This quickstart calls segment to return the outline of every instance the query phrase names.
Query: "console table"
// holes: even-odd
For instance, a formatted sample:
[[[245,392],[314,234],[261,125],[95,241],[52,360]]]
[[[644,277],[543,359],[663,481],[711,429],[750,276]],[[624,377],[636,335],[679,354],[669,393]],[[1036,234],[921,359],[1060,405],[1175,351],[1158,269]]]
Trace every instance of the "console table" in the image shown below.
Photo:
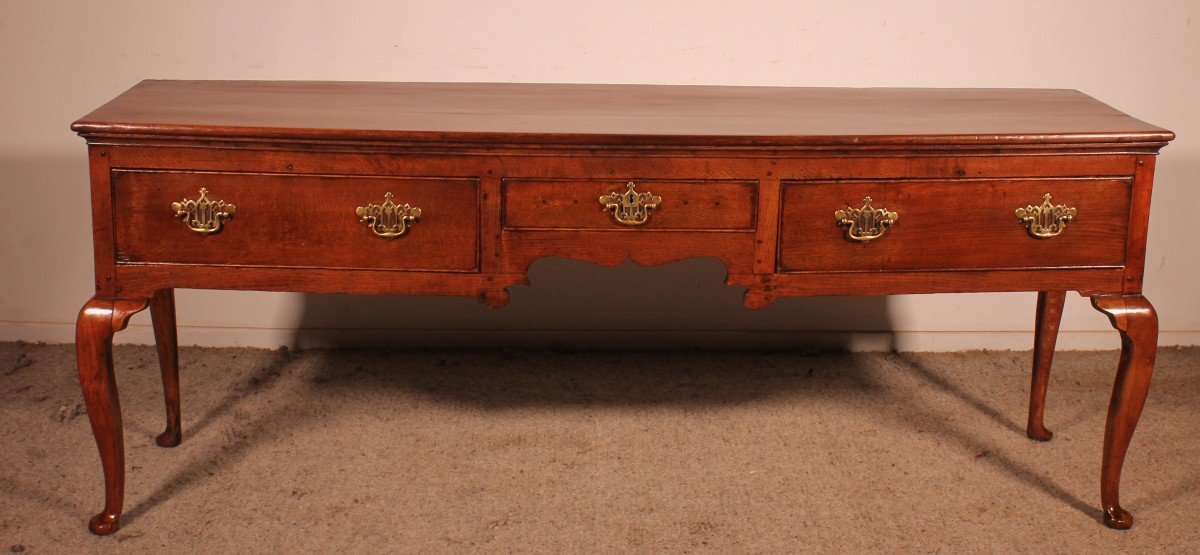
[[[612,266],[627,260],[650,266],[692,257],[716,257],[728,268],[727,284],[745,287],[745,306],[757,309],[782,296],[1038,291],[1028,435],[1037,441],[1052,438],[1042,421],[1047,384],[1065,293],[1076,290],[1110,318],[1123,342],[1106,424],[1100,480],[1104,523],[1128,529],[1133,519],[1117,500],[1123,461],[1146,398],[1157,346],[1157,317],[1141,293],[1155,154],[1175,136],[1072,90],[970,89],[817,89],[760,87],[302,82],[144,81],[73,124],[89,147],[96,294],[81,309],[77,325],[78,373],[103,468],[106,504],[88,527],[98,535],[117,531],[123,504],[125,470],[122,424],[111,354],[112,339],[133,313],[150,308],[166,397],[166,429],[156,440],[164,448],[180,444],[181,436],[174,288],[472,296],[496,308],[508,303],[507,287],[525,281],[527,267],[538,258],[557,255]]]

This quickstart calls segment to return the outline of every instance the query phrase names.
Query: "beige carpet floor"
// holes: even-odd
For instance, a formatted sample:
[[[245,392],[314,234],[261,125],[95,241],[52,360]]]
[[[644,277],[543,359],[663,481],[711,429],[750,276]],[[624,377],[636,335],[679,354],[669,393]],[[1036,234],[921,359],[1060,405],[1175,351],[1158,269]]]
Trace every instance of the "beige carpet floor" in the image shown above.
[[[1057,436],[1045,445],[1024,438],[1030,353],[879,354],[714,352],[634,353],[487,351],[284,351],[183,348],[184,443],[176,449],[158,448],[152,438],[162,426],[160,382],[152,347],[118,347],[115,357],[125,414],[128,478],[123,530],[103,539],[87,534],[84,521],[102,506],[101,470],[79,394],[71,346],[0,343],[0,552],[353,552],[859,552],[864,551],[1197,552],[1200,540],[1200,349],[1162,349],[1151,395],[1126,466],[1124,503],[1137,519],[1131,532],[1110,531],[1099,523],[1098,467],[1104,415],[1117,357],[1116,352],[1060,352],[1051,384],[1047,423]]]

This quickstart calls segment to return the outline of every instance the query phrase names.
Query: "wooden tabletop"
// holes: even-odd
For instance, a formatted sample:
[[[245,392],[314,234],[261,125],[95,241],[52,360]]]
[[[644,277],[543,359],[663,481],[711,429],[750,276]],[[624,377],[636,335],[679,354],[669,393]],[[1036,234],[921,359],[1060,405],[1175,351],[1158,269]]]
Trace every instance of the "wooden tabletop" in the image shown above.
[[[314,140],[600,145],[761,146],[1013,145],[1115,143],[1167,143],[1175,134],[1127,115],[1077,91],[1052,89],[889,89],[623,85],[231,81],[182,81],[145,80],[73,124],[72,129],[84,135],[135,135]]]

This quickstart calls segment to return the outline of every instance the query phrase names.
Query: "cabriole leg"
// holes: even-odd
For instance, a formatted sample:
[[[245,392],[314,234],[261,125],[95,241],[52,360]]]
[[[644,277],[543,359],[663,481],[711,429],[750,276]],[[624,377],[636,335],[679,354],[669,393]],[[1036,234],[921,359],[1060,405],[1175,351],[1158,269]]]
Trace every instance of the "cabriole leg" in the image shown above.
[[[1121,355],[1107,417],[1104,440],[1101,476],[1101,491],[1105,525],[1117,529],[1128,529],[1132,524],[1132,515],[1121,507],[1119,501],[1119,490],[1122,467],[1130,441],[1143,409],[1149,386],[1156,354],[1158,331],[1158,322],[1154,307],[1141,295],[1121,296],[1100,296],[1091,298],[1093,306],[1108,316],[1112,324],[1120,333],[1122,340]]]
[[[1065,291],[1044,291],[1038,293],[1036,316],[1032,376],[1027,433],[1028,437],[1040,441],[1048,441],[1053,437],[1052,432],[1046,429],[1043,421],[1048,384],[1066,293]]]
[[[163,384],[166,414],[166,430],[156,437],[156,443],[163,447],[175,447],[181,443],[181,418],[178,355],[175,308],[173,289],[163,289],[156,292],[150,300],[150,309]]]
[[[105,502],[103,511],[92,518],[89,524],[90,531],[99,535],[111,534],[119,529],[119,519],[123,505],[124,483],[124,455],[121,413],[112,360],[112,341],[114,333],[125,328],[130,316],[146,307],[147,300],[111,299],[93,298],[82,307],[77,322],[76,344],[79,376],[84,400],[102,464],[105,484]]]

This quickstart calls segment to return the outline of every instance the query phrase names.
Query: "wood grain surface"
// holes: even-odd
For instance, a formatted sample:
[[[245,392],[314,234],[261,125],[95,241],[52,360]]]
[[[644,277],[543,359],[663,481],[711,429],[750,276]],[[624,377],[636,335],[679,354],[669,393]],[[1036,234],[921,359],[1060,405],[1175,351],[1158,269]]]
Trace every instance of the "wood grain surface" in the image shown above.
[[[478,183],[472,180],[271,175],[228,173],[122,171],[114,173],[116,249],[119,262],[144,262],[338,268],[371,268],[416,270],[472,271],[478,268]],[[209,198],[235,204],[237,211],[218,233],[203,236],[190,230],[170,210],[171,202],[197,198],[201,187],[207,187]],[[357,206],[383,203],[387,192],[394,193],[396,204],[409,204],[421,208],[422,214],[405,235],[390,240],[374,235],[355,213]]]
[[[1078,91],[1043,89],[871,89],[693,86],[458,83],[277,82],[257,81],[143,81],[116,99],[77,121],[71,128],[81,133],[268,138],[467,142],[695,145],[820,145],[1011,144],[1117,142],[1164,143],[1174,134],[1126,115]]]
[[[779,262],[783,271],[856,270],[864,271],[938,269],[1026,268],[1119,266],[1123,265],[1131,183],[1125,179],[1054,179],[1048,180],[868,181],[834,182],[788,182],[784,183]],[[874,208],[898,212],[898,221],[879,238],[864,244],[846,239],[844,228],[837,225],[833,213],[848,206],[859,209],[868,195]],[[1051,202],[1077,208],[1078,214],[1058,236],[1042,239],[1032,237],[1015,215],[1016,208],[1041,205],[1045,192],[1053,195]]]
[[[699,181],[617,180],[578,179],[557,181],[535,180],[505,180],[502,185],[504,204],[503,220],[505,228],[545,228],[564,229],[579,228],[633,231],[670,229],[717,230],[747,230],[755,227],[755,182],[722,180]],[[662,199],[644,224],[632,226],[617,223],[598,201],[600,196],[614,193],[623,194],[631,181],[638,193],[652,193]]]

